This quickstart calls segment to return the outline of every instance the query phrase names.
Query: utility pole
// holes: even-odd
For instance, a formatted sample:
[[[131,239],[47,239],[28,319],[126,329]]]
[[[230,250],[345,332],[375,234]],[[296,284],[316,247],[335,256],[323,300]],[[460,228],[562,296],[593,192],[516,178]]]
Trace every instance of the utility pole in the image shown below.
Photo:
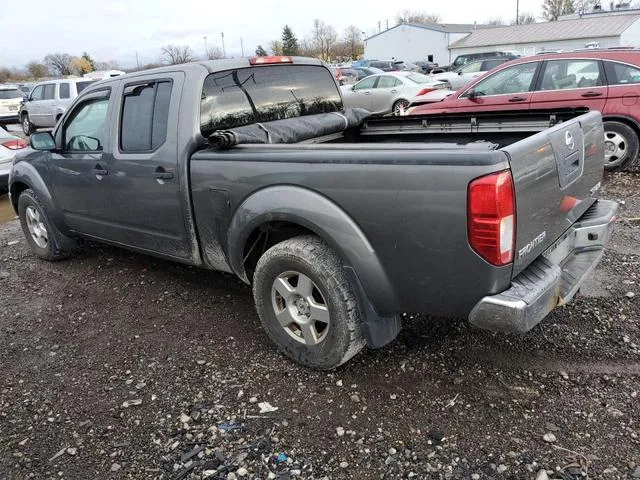
[[[382,22],[378,21],[378,31],[380,34],[381,30],[381,23]]]
[[[207,41],[207,36],[204,36],[205,50],[205,59],[208,59],[209,55]]]
[[[243,43],[243,39],[244,38],[240,37],[241,49],[242,57],[244,57],[244,50]]]
[[[386,20],[386,30],[390,29],[389,28],[389,22],[387,18]]]
[[[140,65],[139,60],[138,53],[136,50],[136,58],[137,70],[140,70]]]
[[[519,0],[516,0],[516,25],[519,25]]]
[[[225,33],[221,32],[222,46],[223,53],[223,57],[226,58],[226,52],[224,40],[224,34]]]

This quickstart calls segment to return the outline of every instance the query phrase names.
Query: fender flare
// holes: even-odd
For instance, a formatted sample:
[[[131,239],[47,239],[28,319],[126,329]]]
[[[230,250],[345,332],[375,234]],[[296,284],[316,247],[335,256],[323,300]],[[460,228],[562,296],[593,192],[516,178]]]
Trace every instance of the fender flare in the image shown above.
[[[11,175],[9,187],[9,191],[13,208],[17,212],[20,189],[16,188],[18,183],[22,183],[34,191],[47,210],[47,216],[62,233],[67,234],[68,230],[63,221],[50,189],[46,184],[33,165],[27,161],[19,161],[13,165]]]
[[[350,216],[337,205],[325,197],[313,191],[295,186],[274,186],[257,191],[247,198],[236,210],[230,224],[227,237],[227,248],[230,265],[234,272],[244,281],[248,282],[243,263],[244,248],[250,234],[262,224],[275,221],[285,221],[298,224],[313,232],[329,244],[338,253],[347,269],[352,269],[362,286],[363,293],[374,308],[380,314],[395,313],[396,305],[395,293],[387,276],[373,248],[363,232]]]

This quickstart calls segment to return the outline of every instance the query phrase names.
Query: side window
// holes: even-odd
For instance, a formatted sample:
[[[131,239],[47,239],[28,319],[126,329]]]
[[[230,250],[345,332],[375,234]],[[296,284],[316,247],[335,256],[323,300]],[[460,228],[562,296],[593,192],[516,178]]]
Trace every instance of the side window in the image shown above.
[[[55,89],[56,85],[54,84],[48,84],[44,85],[44,100],[53,100],[55,97]]]
[[[398,81],[395,77],[389,76],[380,76],[376,88],[380,89],[381,88],[392,88],[396,86],[398,82]]]
[[[465,65],[458,70],[461,74],[474,73],[479,72],[482,64],[482,62],[472,62]]]
[[[546,62],[540,88],[542,90],[557,90],[594,87],[603,85],[600,73],[599,62],[595,60],[553,60]]]
[[[488,60],[483,62],[482,66],[480,71],[488,71],[504,63],[506,63],[502,60]]]
[[[354,85],[354,90],[371,89],[372,89],[378,77],[368,77]]]
[[[42,100],[44,96],[44,86],[42,85],[38,85],[40,86],[35,87],[32,93],[31,94],[31,98],[33,101]]]
[[[473,89],[477,96],[490,95],[500,95],[529,92],[533,90],[533,81],[537,67],[539,66],[539,62],[531,62],[512,66],[499,71],[475,85]]]
[[[128,152],[143,152],[155,150],[165,142],[166,138],[172,83],[168,81],[125,86],[120,129],[120,150]]]
[[[102,151],[103,147],[104,134],[109,98],[101,98],[88,100],[78,105],[71,114],[65,125],[63,132],[63,141],[64,149],[68,151],[86,151],[91,152]]]
[[[636,84],[640,83],[640,68],[614,62],[604,62],[605,70],[609,85],[617,85]]]
[[[59,86],[59,99],[69,99],[70,97],[70,88],[69,83],[60,83]]]

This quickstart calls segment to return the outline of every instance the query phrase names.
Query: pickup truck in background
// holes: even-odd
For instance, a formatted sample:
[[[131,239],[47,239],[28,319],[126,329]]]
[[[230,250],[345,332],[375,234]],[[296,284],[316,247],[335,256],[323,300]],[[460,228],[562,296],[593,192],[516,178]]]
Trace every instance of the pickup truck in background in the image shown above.
[[[363,346],[380,347],[396,338],[402,312],[469,318],[476,326],[498,331],[527,332],[557,306],[569,302],[600,259],[611,232],[617,203],[596,199],[604,171],[603,128],[599,112],[573,112],[546,124],[527,125],[525,114],[491,123],[490,115],[479,123],[470,114],[452,131],[447,120],[433,128],[428,116],[369,119],[349,125],[350,112],[343,111],[339,88],[327,67],[317,60],[293,57],[265,57],[193,63],[129,74],[87,86],[53,130],[32,135],[31,148],[15,159],[10,178],[11,200],[33,253],[51,262],[69,256],[82,237],[197,266],[233,273],[252,286],[256,307],[265,331],[283,353],[305,366],[331,370],[355,355]],[[277,143],[276,124],[283,132],[312,128],[328,117],[346,126],[339,131],[317,133],[298,143]],[[214,147],[213,138],[238,138],[242,128],[251,143]],[[483,131],[483,121],[494,126]]]

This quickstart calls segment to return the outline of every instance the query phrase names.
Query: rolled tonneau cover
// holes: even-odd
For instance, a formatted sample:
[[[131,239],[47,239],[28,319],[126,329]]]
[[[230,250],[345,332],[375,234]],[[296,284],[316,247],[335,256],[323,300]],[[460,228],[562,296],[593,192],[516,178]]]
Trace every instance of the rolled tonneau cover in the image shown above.
[[[359,126],[371,113],[365,109],[353,108],[348,108],[340,112],[324,113],[293,118],[253,124],[226,130],[217,130],[207,138],[213,147],[219,149],[228,149],[235,145],[248,144],[273,144],[294,143],[340,132]]]

